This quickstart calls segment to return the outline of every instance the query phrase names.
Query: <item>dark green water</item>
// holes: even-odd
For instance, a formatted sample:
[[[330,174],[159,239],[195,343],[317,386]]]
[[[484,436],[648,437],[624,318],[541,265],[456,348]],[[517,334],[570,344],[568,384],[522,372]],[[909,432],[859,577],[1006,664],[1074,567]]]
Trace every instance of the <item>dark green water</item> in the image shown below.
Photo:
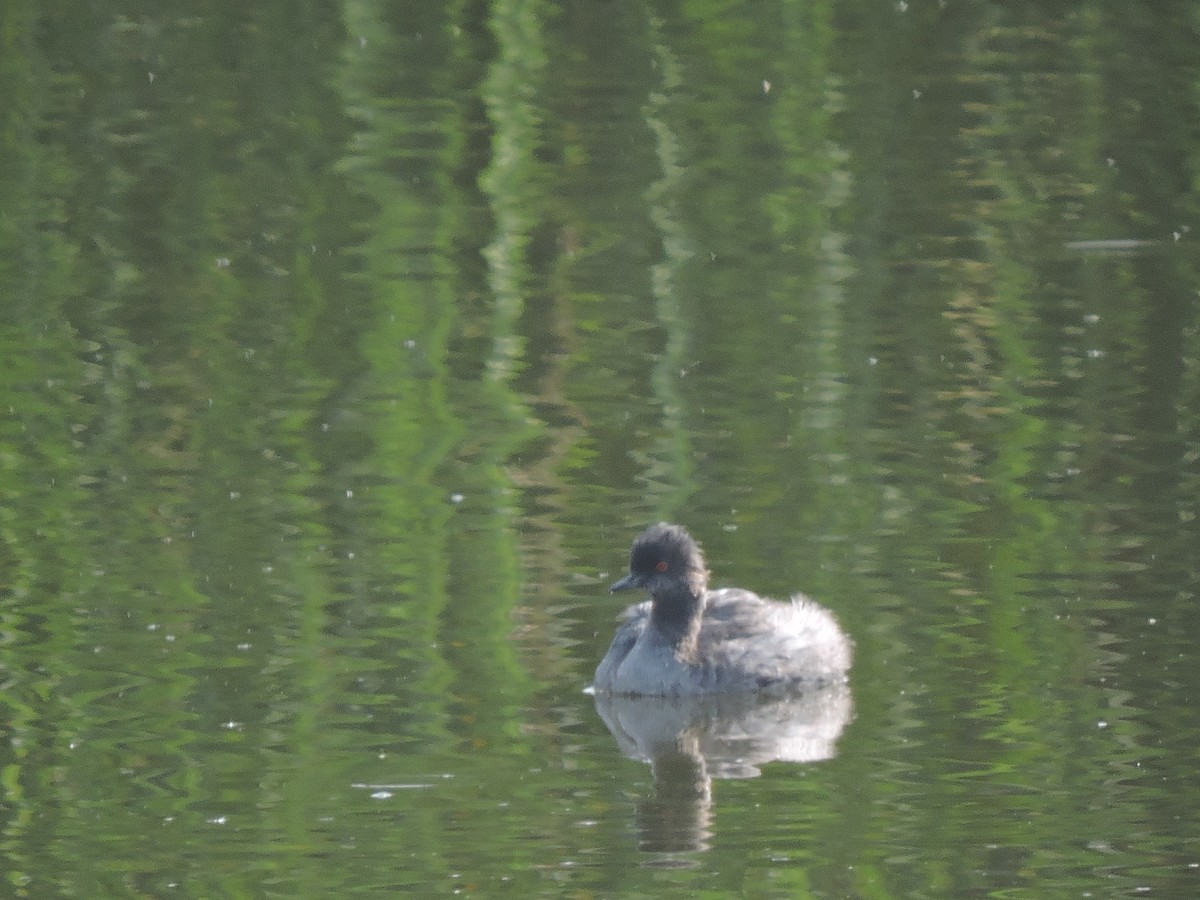
[[[0,896],[697,896],[900,898],[1194,897],[1200,889],[1200,680],[1196,591],[1200,561],[1200,253],[1200,10],[1193,2],[623,3],[16,3],[0,9]],[[849,696],[786,712],[807,738],[761,759],[694,730],[639,761],[583,693],[622,604],[605,592],[638,529],[661,518],[685,523],[704,544],[716,580],[779,596],[805,589],[835,610],[858,645]],[[616,717],[660,729],[679,711],[649,709]]]

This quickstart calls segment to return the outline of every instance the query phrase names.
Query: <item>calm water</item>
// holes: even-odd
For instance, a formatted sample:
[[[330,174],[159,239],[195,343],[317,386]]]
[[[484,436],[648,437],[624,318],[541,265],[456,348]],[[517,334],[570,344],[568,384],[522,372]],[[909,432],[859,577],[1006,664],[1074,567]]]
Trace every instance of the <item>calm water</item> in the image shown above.
[[[15,896],[695,896],[899,898],[1192,897],[1200,893],[1200,666],[1196,666],[1200,475],[1198,16],[1194,2],[623,3],[35,4],[0,6],[3,151],[0,155],[0,894]],[[621,605],[606,592],[639,528],[664,517],[687,525],[704,544],[716,580],[780,596],[802,588],[835,609],[858,645],[850,692],[815,695],[790,708],[601,707],[583,693]]]

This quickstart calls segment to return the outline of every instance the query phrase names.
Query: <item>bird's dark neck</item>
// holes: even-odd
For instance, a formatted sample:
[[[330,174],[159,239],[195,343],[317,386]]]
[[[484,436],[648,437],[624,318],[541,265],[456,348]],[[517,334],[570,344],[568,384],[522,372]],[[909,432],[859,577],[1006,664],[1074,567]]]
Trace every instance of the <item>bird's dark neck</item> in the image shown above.
[[[705,589],[701,587],[679,585],[675,589],[652,596],[652,624],[667,637],[676,653],[687,654],[695,649],[703,617]]]

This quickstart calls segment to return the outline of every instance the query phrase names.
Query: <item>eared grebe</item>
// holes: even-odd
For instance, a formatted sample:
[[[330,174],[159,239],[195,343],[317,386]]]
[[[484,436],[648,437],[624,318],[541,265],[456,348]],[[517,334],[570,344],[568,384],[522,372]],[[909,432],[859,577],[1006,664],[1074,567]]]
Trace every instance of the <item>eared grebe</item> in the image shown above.
[[[650,594],[651,600],[628,608],[608,651],[596,670],[593,688],[597,692],[630,695],[685,695],[782,690],[844,682],[851,662],[851,643],[830,611],[799,593],[788,604],[766,599],[742,589],[707,590],[708,572],[699,546],[682,527],[661,522],[648,528],[634,542],[630,553],[629,574],[611,586],[612,593],[640,586]]]

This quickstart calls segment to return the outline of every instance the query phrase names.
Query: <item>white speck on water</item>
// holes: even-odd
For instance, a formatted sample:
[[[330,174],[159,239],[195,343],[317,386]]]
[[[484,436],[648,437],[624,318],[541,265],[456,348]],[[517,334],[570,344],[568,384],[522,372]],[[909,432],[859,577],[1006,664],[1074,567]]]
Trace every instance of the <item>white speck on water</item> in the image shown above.
[[[769,93],[771,89],[771,82],[765,79],[762,81],[762,85],[763,93],[765,94]]]
[[[1101,729],[1107,728],[1109,723],[1105,720],[1101,720],[1097,722],[1097,727]]]
[[[1083,320],[1085,324],[1092,325],[1097,324],[1100,320],[1099,314],[1093,313],[1083,315]]]
[[[217,268],[222,269],[230,267],[231,263],[231,259],[228,257],[217,257],[215,261]]]
[[[878,364],[878,358],[873,356],[867,358],[868,365],[873,367]]]
[[[374,792],[369,796],[373,799],[391,799],[394,795],[391,791],[383,790],[379,790]]]
[[[147,631],[153,632],[159,629],[161,625],[154,623],[150,623],[147,627]]]
[[[222,724],[221,727],[227,730],[239,730],[243,727],[243,723],[231,720]]]
[[[236,645],[236,649],[239,651],[247,651],[251,649],[252,646],[253,645],[247,642],[243,642]]]
[[[404,347],[407,349],[415,349],[416,345],[416,341],[413,339],[406,339],[404,342]]]
[[[455,504],[461,504],[465,498],[463,494],[458,492],[450,494],[450,501]]]
[[[230,491],[229,496],[231,500],[235,500],[240,499],[241,495],[240,491]]]
[[[1104,350],[1100,349],[1088,349],[1087,354],[1088,358],[1093,359],[1097,359],[1102,358],[1106,355]]]
[[[345,494],[348,499],[352,499],[354,495],[353,490],[351,489],[347,489],[345,493]]]
[[[208,824],[225,825],[227,822],[227,816],[216,816],[207,820]]]

